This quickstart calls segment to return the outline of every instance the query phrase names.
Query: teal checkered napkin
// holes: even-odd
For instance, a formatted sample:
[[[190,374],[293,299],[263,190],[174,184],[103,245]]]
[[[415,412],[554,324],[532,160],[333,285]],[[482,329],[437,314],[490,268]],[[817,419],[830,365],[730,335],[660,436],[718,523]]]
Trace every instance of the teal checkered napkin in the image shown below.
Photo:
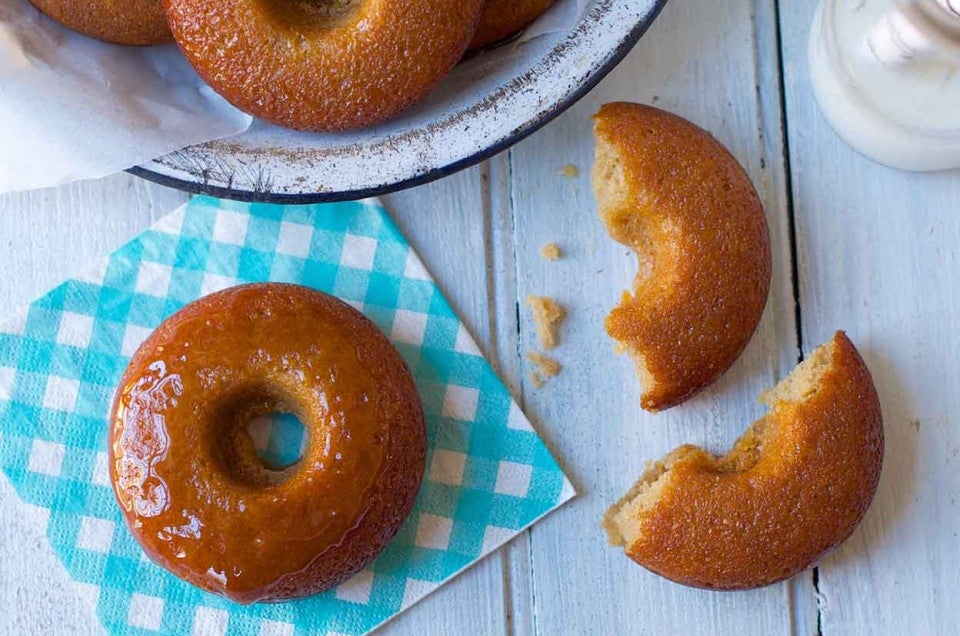
[[[197,197],[80,277],[68,280],[0,327],[0,466],[25,503],[47,510],[46,538],[109,632],[119,634],[153,632],[184,634],[362,634],[389,620],[574,495],[572,487],[388,215],[375,201],[311,206],[248,205]],[[391,338],[416,377],[426,412],[429,448],[426,475],[413,513],[376,562],[344,584],[314,598],[290,603],[242,607],[188,585],[147,560],[126,528],[111,490],[106,450],[107,418],[115,387],[133,351],[164,318],[192,300],[228,286],[257,281],[283,281],[304,284],[338,296],[364,312]],[[261,426],[254,438],[263,455],[281,464],[297,456],[303,433],[296,422],[278,421]]]

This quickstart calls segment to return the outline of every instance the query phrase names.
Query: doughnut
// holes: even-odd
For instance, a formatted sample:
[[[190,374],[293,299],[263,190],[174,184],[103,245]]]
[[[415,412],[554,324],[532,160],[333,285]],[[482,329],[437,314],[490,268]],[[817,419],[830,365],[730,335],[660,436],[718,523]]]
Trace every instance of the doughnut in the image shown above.
[[[728,454],[718,458],[694,446],[683,446],[650,466],[633,489],[607,512],[603,525],[613,546],[623,546],[627,555],[646,569],[681,584],[703,588],[733,590],[760,587],[790,578],[815,563],[820,557],[850,536],[865,514],[876,492],[884,453],[884,441],[880,403],[868,368],[847,336],[839,331],[830,342],[816,350],[781,383],[760,397],[772,410],[752,425]]]
[[[262,119],[291,128],[308,131],[343,131],[374,125],[391,118],[425,97],[461,58],[473,36],[484,0],[164,0],[164,7],[172,32],[186,58],[209,85],[240,109]]]
[[[470,45],[471,50],[480,49],[501,41],[515,34],[535,20],[554,4],[557,0],[488,0],[475,35]]]
[[[676,116],[651,107],[626,103],[605,104],[595,116],[596,156],[592,178],[601,218],[612,238],[635,251],[640,265],[632,288],[606,318],[606,329],[621,350],[631,354],[644,389],[640,405],[651,412],[666,409],[685,401],[713,383],[737,359],[754,333],[765,307],[771,280],[771,253],[768,230],[762,205],[747,175],[728,151],[705,131]]]
[[[426,446],[422,405],[410,372],[387,338],[360,313],[338,300],[309,288],[282,284],[255,284],[223,290],[187,305],[163,322],[137,350],[123,376],[113,405],[109,435],[110,468],[114,492],[131,532],[149,557],[181,579],[239,603],[276,602],[313,595],[344,580],[374,559],[398,530],[413,506],[424,470]],[[247,428],[252,419],[272,413],[293,413],[302,421],[308,437],[302,457],[289,468],[271,467],[259,458]]]
[[[173,40],[162,10],[161,0],[129,0],[122,2],[115,0],[30,0],[32,4],[49,17],[69,28],[85,35],[112,43],[143,46],[167,43]]]

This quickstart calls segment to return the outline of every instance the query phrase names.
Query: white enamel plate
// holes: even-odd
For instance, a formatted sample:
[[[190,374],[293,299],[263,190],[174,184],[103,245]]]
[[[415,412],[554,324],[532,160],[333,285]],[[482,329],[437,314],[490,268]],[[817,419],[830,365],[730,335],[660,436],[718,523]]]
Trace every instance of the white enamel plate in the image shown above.
[[[431,181],[470,166],[514,144],[552,120],[596,85],[633,48],[667,0],[591,0],[571,32],[547,34],[516,45],[508,44],[462,62],[426,100],[398,118],[375,128],[339,134],[301,133],[258,122],[240,136],[190,147],[131,169],[134,174],[179,189],[231,199],[280,203],[306,203],[355,199],[382,194]]]

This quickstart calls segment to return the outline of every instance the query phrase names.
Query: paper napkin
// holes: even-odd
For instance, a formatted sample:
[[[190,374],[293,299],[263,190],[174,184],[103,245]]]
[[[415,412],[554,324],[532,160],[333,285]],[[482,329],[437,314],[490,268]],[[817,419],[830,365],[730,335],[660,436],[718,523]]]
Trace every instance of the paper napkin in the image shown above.
[[[363,634],[400,613],[574,495],[572,487],[396,226],[376,201],[293,207],[242,204],[197,197],[82,275],[61,284],[0,327],[0,466],[24,502],[48,511],[46,535],[72,579],[83,589],[107,630],[115,634],[155,632],[182,634]],[[238,283],[279,280],[307,285],[338,296],[364,312],[390,337],[412,370],[422,396],[428,427],[427,469],[415,509],[393,541],[373,564],[340,586],[311,599],[275,605],[240,606],[190,586],[149,561],[126,528],[111,490],[106,446],[108,413],[117,382],[136,347],[164,318],[195,298]],[[294,427],[281,423],[267,428],[258,446],[280,461],[301,442]]]

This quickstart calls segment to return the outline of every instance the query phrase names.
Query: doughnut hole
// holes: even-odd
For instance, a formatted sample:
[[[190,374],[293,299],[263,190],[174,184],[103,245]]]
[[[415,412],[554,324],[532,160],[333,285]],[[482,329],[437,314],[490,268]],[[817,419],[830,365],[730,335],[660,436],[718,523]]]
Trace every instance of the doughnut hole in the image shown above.
[[[246,427],[246,431],[252,439],[259,459],[268,468],[275,471],[282,471],[294,465],[302,459],[309,438],[301,419],[295,413],[273,412],[252,419]]]
[[[347,24],[357,17],[359,13],[359,9],[365,0],[291,0],[280,2],[273,0],[258,0],[265,13],[271,16],[279,23],[298,30],[311,29],[330,29]]]
[[[276,486],[289,480],[299,471],[302,458],[310,444],[311,435],[304,422],[308,421],[303,407],[291,396],[278,387],[264,385],[246,387],[228,396],[216,409],[216,420],[222,424],[213,428],[209,440],[214,456],[224,471],[237,483],[257,487]],[[271,429],[280,442],[270,439]]]

